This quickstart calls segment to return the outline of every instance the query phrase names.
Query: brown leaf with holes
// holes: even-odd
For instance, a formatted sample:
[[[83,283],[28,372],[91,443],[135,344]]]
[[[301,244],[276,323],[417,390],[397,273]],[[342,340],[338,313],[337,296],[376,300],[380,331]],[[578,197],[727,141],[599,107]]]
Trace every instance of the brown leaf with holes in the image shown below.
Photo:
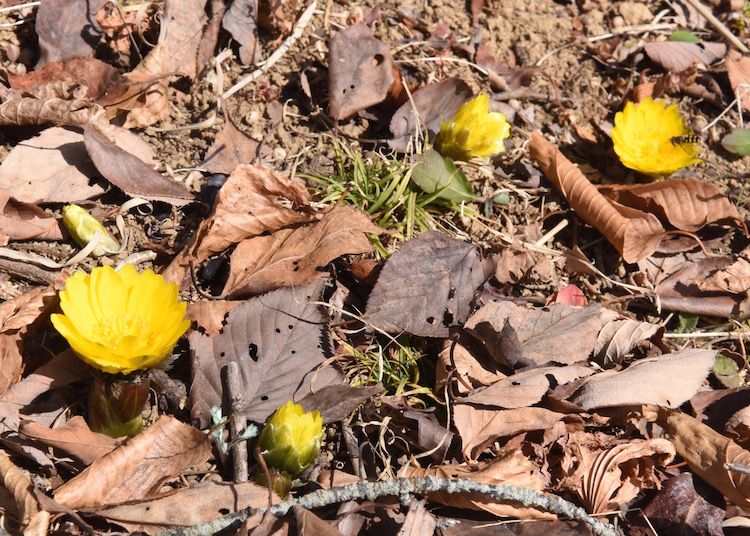
[[[486,279],[478,250],[474,245],[447,236],[437,231],[429,231],[406,242],[388,259],[368,300],[366,312],[370,324],[386,331],[396,333],[404,331],[420,336],[435,337],[447,337],[451,326],[462,324],[469,315],[475,292]]]
[[[549,429],[565,415],[544,408],[532,407],[525,407],[503,410],[478,408],[467,404],[455,404],[453,418],[454,424],[463,442],[462,450],[465,460],[475,460],[489,444],[499,439],[511,437],[523,432]]]
[[[519,450],[515,450],[490,462],[478,462],[470,467],[448,464],[424,469],[409,465],[404,467],[403,476],[408,478],[430,476],[452,479],[469,478],[478,483],[515,486],[540,491],[544,490],[547,483],[539,468]],[[534,519],[555,518],[554,514],[511,502],[498,502],[478,494],[452,494],[438,492],[427,494],[428,499],[447,506],[485,511],[499,517],[515,517],[519,519]]]
[[[580,217],[600,231],[621,254],[626,262],[633,263],[655,252],[665,234],[665,230],[655,215],[620,205],[615,206],[606,198],[595,187],[576,166],[563,156],[561,152],[537,131],[533,131],[528,148],[532,159],[541,167],[545,175],[566,198],[572,208]]]
[[[736,95],[738,91],[741,91],[741,107],[746,111],[750,111],[750,93],[743,88],[750,86],[750,57],[744,56],[738,51],[731,49],[726,58],[726,66],[732,91]]]
[[[230,273],[222,295],[235,299],[263,293],[277,288],[302,285],[318,278],[321,269],[335,259],[346,254],[354,255],[372,252],[372,247],[365,233],[380,235],[384,231],[370,221],[370,217],[364,212],[353,207],[339,206],[332,209],[317,222],[293,229],[281,229],[268,236],[259,236],[247,239],[238,244],[230,258]]]
[[[43,240],[63,240],[63,234],[57,219],[48,215],[44,210],[35,205],[18,202],[10,198],[10,192],[5,189],[0,189],[0,228],[3,234],[13,240],[28,240],[32,239]]]
[[[710,224],[730,225],[743,228],[744,224],[739,216],[736,206],[714,185],[695,178],[685,178],[683,179],[670,179],[653,183],[633,185],[611,185],[599,187],[599,192],[612,201],[635,209],[654,214],[663,223],[684,231],[694,232]]]
[[[750,465],[750,452],[742,448],[729,438],[723,436],[706,425],[701,423],[691,416],[673,411],[663,407],[650,407],[643,413],[649,420],[658,423],[664,430],[665,437],[672,442],[678,455],[682,457],[694,473],[719,491],[730,501],[742,508],[750,508],[750,476],[738,472],[730,471],[723,466],[728,463],[738,463],[746,466]]]
[[[57,502],[72,509],[87,508],[99,508],[149,496],[155,493],[165,481],[176,476],[189,467],[205,463],[211,455],[211,448],[208,436],[199,430],[172,417],[165,415],[148,428],[113,451],[94,462],[82,472],[55,490],[54,497]]]
[[[347,119],[359,111],[380,103],[385,100],[396,80],[394,74],[395,68],[388,45],[377,39],[369,28],[363,25],[353,25],[337,33],[330,42],[329,77],[329,113],[336,121]]]

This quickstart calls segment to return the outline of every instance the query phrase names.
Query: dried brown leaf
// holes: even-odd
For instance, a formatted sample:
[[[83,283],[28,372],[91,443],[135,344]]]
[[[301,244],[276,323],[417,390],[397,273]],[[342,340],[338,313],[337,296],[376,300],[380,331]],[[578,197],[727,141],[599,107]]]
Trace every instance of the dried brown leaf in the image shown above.
[[[613,206],[582,173],[578,168],[562,155],[558,149],[546,140],[537,130],[531,133],[529,148],[530,156],[542,169],[545,175],[566,198],[572,208],[580,217],[600,231],[621,254],[626,262],[631,263],[648,256],[657,249],[665,233],[664,229],[655,215],[622,206]]]
[[[571,476],[566,481],[566,486],[575,488],[587,511],[595,514],[618,509],[638,495],[643,488],[653,488],[659,486],[654,470],[657,466],[664,467],[672,461],[675,455],[675,448],[666,439],[630,440],[605,448],[593,447],[586,432],[574,432],[568,439],[566,449],[570,449],[578,464]]]
[[[390,131],[394,138],[387,142],[392,149],[405,152],[418,132],[432,141],[440,130],[442,121],[449,121],[461,105],[473,96],[473,91],[464,81],[458,78],[449,78],[423,87],[413,93],[412,100],[405,102],[394,114],[390,122]]]
[[[694,473],[722,493],[730,501],[743,508],[750,508],[750,476],[724,469],[725,463],[737,463],[750,466],[750,452],[743,449],[732,440],[721,435],[706,425],[687,415],[675,412],[663,407],[659,407],[645,413],[650,420],[654,420],[664,429],[665,437],[671,441],[678,455],[683,458]]]
[[[504,378],[504,374],[495,370],[491,364],[482,364],[467,348],[460,344],[453,345],[452,341],[445,341],[438,357],[435,388],[435,392],[443,392],[446,382],[451,379],[454,391],[462,395],[468,393],[471,389],[467,388],[465,383],[471,387],[476,388],[492,384]]]
[[[680,41],[661,41],[644,44],[644,49],[649,58],[669,71],[683,71],[689,68],[695,63],[701,64],[706,67],[717,60],[722,58],[726,55],[727,47],[723,43],[705,42],[695,43]]]
[[[127,129],[144,128],[152,125],[170,116],[170,109],[167,97],[169,75],[173,73],[168,64],[168,57],[164,45],[160,43],[150,51],[148,55],[141,61],[135,69],[126,75],[130,83],[128,87],[129,98],[116,107],[110,106],[108,111],[111,118],[114,111],[127,110],[126,118],[122,126]],[[184,58],[183,54],[179,53],[176,58]],[[170,5],[170,13],[174,6]]]
[[[151,536],[170,528],[187,527],[217,519],[224,515],[237,512],[251,507],[256,509],[268,504],[268,489],[251,482],[239,483],[214,481],[208,480],[187,488],[182,488],[148,499],[139,498],[126,504],[111,506],[99,509],[96,513],[134,533],[143,531]],[[253,529],[260,521],[261,515],[257,514],[249,519],[248,528]],[[280,498],[273,493],[273,504],[280,502]]]
[[[5,188],[10,191],[10,196],[18,201],[31,204],[56,202],[62,203],[79,201],[101,195],[104,191],[99,185],[89,185],[89,177],[96,175],[96,169],[91,163],[84,145],[82,134],[58,127],[53,127],[45,130],[35,137],[14,147],[0,166],[0,180]],[[28,162],[34,162],[34,174],[29,173]]]
[[[187,304],[186,317],[197,324],[198,328],[208,335],[212,335],[220,333],[224,326],[227,313],[244,302],[240,301],[217,300],[202,300],[198,301],[192,301]]]
[[[49,62],[57,62],[69,60],[73,58],[90,56],[98,43],[101,34],[97,25],[92,24],[96,14],[106,2],[106,0],[45,0],[44,4],[39,6],[36,16],[35,30],[39,39],[40,57],[35,69],[40,69]]]
[[[462,403],[508,409],[519,408],[530,406],[539,402],[550,387],[550,382],[545,373],[553,367],[542,367],[524,371],[502,379],[485,388],[480,388],[461,400]]]
[[[316,216],[302,210],[310,201],[310,195],[302,184],[291,180],[268,168],[261,166],[240,165],[231,174],[217,195],[213,211],[209,218],[203,221],[193,236],[190,243],[162,274],[166,280],[180,284],[188,272],[190,264],[202,262],[212,255],[223,251],[247,238],[273,232],[286,227],[314,221]]]
[[[400,536],[426,536],[435,534],[435,530],[437,527],[437,520],[433,514],[425,507],[425,500],[419,501],[412,501],[402,527],[399,533]]]
[[[258,14],[258,0],[235,0],[230,6],[224,15],[222,21],[223,28],[231,34],[233,39],[239,43],[239,56],[240,60],[243,65],[254,65],[261,59],[261,48],[258,44],[257,26]]]
[[[250,164],[255,160],[259,142],[251,138],[236,127],[229,116],[225,113],[225,124],[223,129],[207,152],[201,166],[211,173],[230,174],[239,164]]]
[[[268,236],[260,236],[247,239],[238,244],[230,258],[230,273],[223,292],[224,296],[234,299],[260,294],[277,288],[303,285],[319,277],[320,269],[342,255],[368,253],[372,251],[372,247],[365,233],[380,234],[385,231],[372,223],[369,216],[364,212],[353,207],[339,206],[326,213],[318,222],[293,229],[281,229]]]
[[[368,27],[361,25],[353,25],[337,33],[330,42],[329,79],[329,113],[336,121],[347,119],[359,111],[384,101],[395,81],[393,63],[389,46],[376,38]]]
[[[555,304],[546,308],[524,308],[507,301],[494,301],[488,303],[478,310],[466,323],[465,329],[482,343],[495,360],[513,368],[530,365],[538,366],[549,363],[571,364],[587,359],[593,350],[601,326],[600,303],[583,308],[575,307],[563,304]]]
[[[469,478],[478,483],[517,486],[542,491],[547,484],[538,467],[518,449],[490,462],[480,462],[469,467],[449,464],[424,469],[411,466],[404,467],[403,476],[408,477],[432,476],[452,479]],[[450,494],[438,492],[426,495],[429,500],[452,507],[486,511],[498,517],[515,517],[519,519],[536,519],[553,518],[554,514],[510,502],[498,502],[477,494]]]
[[[634,185],[612,185],[599,187],[599,192],[617,203],[656,215],[664,223],[668,223],[678,229],[690,232],[694,232],[709,224],[725,224],[740,227],[744,226],[735,206],[716,186],[694,178],[670,179],[653,183]]]
[[[82,98],[81,89],[87,98],[94,100],[103,95],[110,86],[121,81],[122,77],[116,68],[92,57],[78,57],[62,63],[47,63],[43,69],[29,72],[23,75],[12,75],[8,77],[11,88],[22,93],[33,93],[32,96],[41,99],[50,85],[55,86],[65,85],[69,91],[64,92],[56,91],[54,95],[47,95],[70,99],[75,95]],[[75,88],[74,94],[70,94],[69,90]]]
[[[24,338],[32,337],[35,332],[37,320],[47,315],[57,304],[57,291],[61,288],[60,284],[53,284],[43,287],[37,287],[23,294],[12,300],[0,304],[0,397],[4,394],[12,384],[18,380],[21,372]]]
[[[10,198],[10,190],[0,189],[0,228],[7,237],[13,240],[27,240],[31,239],[44,240],[63,240],[63,234],[56,218],[50,216],[43,210],[35,205],[18,202]]]
[[[654,498],[643,510],[644,518],[649,520],[649,524],[661,534],[669,534],[689,531],[693,534],[701,534],[707,536],[722,536],[726,535],[721,525],[727,511],[719,505],[724,503],[719,493],[691,473],[683,473],[668,480]],[[648,528],[648,532],[653,532]]]
[[[165,481],[178,475],[188,467],[202,464],[209,459],[211,452],[208,436],[199,430],[172,417],[164,415],[158,421],[118,448],[94,462],[81,473],[55,490],[54,498],[59,503],[72,509],[87,508],[98,508],[144,498],[156,492]]]
[[[50,123],[58,123],[82,127],[88,125],[97,125],[104,129],[108,125],[102,107],[88,100],[76,99],[65,99],[57,97],[46,98],[22,97],[8,100],[0,105],[0,125],[42,125]]]
[[[656,404],[667,407],[678,407],[693,396],[701,385],[714,365],[718,350],[696,349],[688,349],[655,358],[640,360],[621,372],[608,371],[596,375],[588,379],[572,398],[572,402],[588,411],[604,407],[647,404]]]
[[[298,536],[344,536],[337,530],[327,522],[323,520],[312,512],[296,504],[293,508],[293,512],[295,516]]]
[[[485,281],[481,259],[475,246],[447,236],[437,231],[430,231],[404,243],[387,261],[369,298],[366,311],[368,322],[377,327],[390,332],[406,332],[421,336],[436,337],[448,337],[450,326],[461,325],[469,315],[475,292]]]
[[[162,24],[166,26],[167,31],[160,33],[160,41],[156,48],[163,47],[164,67],[163,73],[177,73],[192,80],[196,78],[198,72],[203,66],[197,64],[199,47],[207,21],[206,10],[207,0],[170,0],[169,9],[166,10]],[[148,61],[149,57],[155,50],[154,48],[143,61]]]
[[[736,258],[733,262],[724,268],[718,270],[712,274],[707,278],[698,280],[697,285],[700,290],[707,292],[726,292],[734,294],[739,294],[746,293],[750,288],[750,248],[745,248]]]
[[[383,394],[385,390],[381,384],[357,387],[352,386],[346,383],[335,385],[330,385],[316,390],[296,402],[307,412],[316,410],[320,412],[324,425],[345,420],[362,404],[372,397]]]
[[[523,432],[548,429],[565,416],[561,413],[557,413],[543,408],[527,407],[506,410],[486,409],[479,408],[466,404],[455,404],[453,417],[454,423],[463,443],[462,451],[465,459],[470,460],[475,460],[487,446],[497,439],[511,437]]]
[[[103,134],[95,128],[87,127],[84,130],[84,142],[89,155],[102,176],[130,196],[165,202],[177,206],[181,206],[191,203],[194,199],[192,195],[183,188],[154,170],[137,157],[120,148]]]
[[[70,384],[90,376],[90,371],[84,363],[73,354],[71,350],[66,350],[9,388],[0,398],[0,432],[19,430],[22,412],[25,420],[32,420],[45,426],[50,426],[61,420],[74,401],[80,399],[80,392],[67,389]]]
[[[103,434],[92,432],[82,416],[75,416],[62,426],[52,429],[38,423],[26,421],[20,424],[19,433],[24,437],[58,449],[79,462],[86,467],[98,459],[114,450],[118,444],[116,440]]]
[[[44,535],[49,527],[50,515],[46,512],[40,512],[40,507],[32,492],[33,487],[30,481],[24,474],[22,470],[15,466],[5,452],[0,451],[0,484],[12,494],[19,509],[21,524],[25,534]]]
[[[436,462],[442,462],[453,440],[454,434],[439,421],[433,411],[418,411],[412,408],[404,396],[380,396],[381,403],[377,416],[377,420],[389,423],[389,427],[395,435],[414,447],[419,452],[429,452],[432,459]]]
[[[743,88],[750,86],[750,57],[745,56],[733,49],[729,51],[726,60],[726,65],[730,83],[733,93],[741,95],[741,107],[746,111],[750,111],[750,93]]]
[[[639,321],[632,319],[623,319],[609,322],[599,332],[594,350],[594,354],[598,363],[606,367],[621,363],[626,355],[637,345],[641,342],[650,339],[656,335],[661,336],[665,330],[663,326]]]
[[[210,421],[210,407],[222,404],[224,390],[220,371],[231,361],[238,362],[241,374],[240,387],[244,402],[242,414],[257,422],[263,422],[279,407],[291,399],[297,401],[312,391],[311,381],[317,390],[337,381],[340,377],[328,374],[326,368],[316,371],[325,360],[332,356],[330,336],[327,325],[327,318],[320,306],[315,303],[319,300],[325,285],[323,279],[302,287],[281,289],[249,300],[229,312],[223,332],[209,337],[194,331],[189,337],[193,360],[193,379],[191,389],[191,416],[206,426]]]

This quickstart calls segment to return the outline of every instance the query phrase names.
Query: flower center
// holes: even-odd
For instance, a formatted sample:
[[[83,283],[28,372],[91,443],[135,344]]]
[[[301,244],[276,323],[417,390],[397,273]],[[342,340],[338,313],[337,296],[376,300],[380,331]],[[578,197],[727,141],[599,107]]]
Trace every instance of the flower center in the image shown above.
[[[129,317],[124,315],[105,318],[94,327],[94,335],[102,344],[111,348],[116,348],[122,339],[129,336],[134,336],[145,340],[146,344],[151,343],[155,335],[152,331],[150,322],[137,316],[133,317]]]

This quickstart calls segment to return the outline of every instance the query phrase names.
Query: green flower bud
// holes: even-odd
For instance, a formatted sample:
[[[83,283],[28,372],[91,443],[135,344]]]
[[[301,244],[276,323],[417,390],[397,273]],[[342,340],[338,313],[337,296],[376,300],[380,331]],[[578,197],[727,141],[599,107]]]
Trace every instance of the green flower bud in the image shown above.
[[[269,468],[284,472],[294,478],[313,463],[320,449],[322,430],[322,418],[317,410],[305,413],[301,406],[290,401],[275,412],[261,432],[258,441],[258,446]]]
[[[66,227],[77,244],[84,247],[92,241],[96,232],[100,233],[99,245],[92,251],[93,255],[98,257],[110,253],[115,253],[119,251],[120,245],[115,239],[111,237],[103,225],[83,208],[74,204],[63,206],[63,222]]]
[[[115,438],[125,436],[134,436],[141,432],[143,427],[142,412],[149,395],[150,383],[149,379],[121,380],[108,381],[97,378],[92,385],[88,401],[88,424],[92,431],[102,433]]]
[[[271,480],[270,485],[265,472],[261,469],[259,469],[254,478],[255,483],[266,488],[270,488],[282,499],[287,497],[292,487],[292,482],[290,477],[287,473],[279,471],[275,469],[269,468],[269,471]]]

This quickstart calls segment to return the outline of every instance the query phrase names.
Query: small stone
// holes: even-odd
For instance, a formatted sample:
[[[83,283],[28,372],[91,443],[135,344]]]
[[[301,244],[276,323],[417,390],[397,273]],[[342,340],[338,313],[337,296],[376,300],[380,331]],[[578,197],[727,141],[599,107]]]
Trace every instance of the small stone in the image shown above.
[[[654,18],[647,6],[643,3],[626,1],[619,4],[619,12],[623,19],[626,25],[631,26],[650,22]]]

